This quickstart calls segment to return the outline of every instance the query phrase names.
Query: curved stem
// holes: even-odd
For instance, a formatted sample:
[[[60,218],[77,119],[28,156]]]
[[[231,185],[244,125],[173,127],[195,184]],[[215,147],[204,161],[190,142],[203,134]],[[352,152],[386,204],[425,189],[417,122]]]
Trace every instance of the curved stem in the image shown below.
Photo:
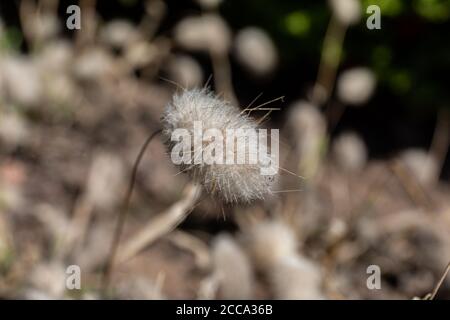
[[[131,197],[134,186],[136,180],[138,167],[141,160],[149,144],[153,139],[155,137],[163,131],[160,129],[151,134],[146,140],[142,146],[136,159],[133,166],[132,173],[130,181],[117,221],[111,245],[109,256],[102,277],[101,286],[104,293],[108,290],[109,285],[114,266],[115,261],[121,236],[125,222],[127,216]]]

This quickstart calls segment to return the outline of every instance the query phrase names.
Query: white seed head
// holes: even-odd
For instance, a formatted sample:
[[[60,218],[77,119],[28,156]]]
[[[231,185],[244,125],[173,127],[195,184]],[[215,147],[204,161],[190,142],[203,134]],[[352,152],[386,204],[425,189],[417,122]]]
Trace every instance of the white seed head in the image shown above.
[[[78,89],[72,77],[71,77],[66,73],[62,72],[58,72],[50,73],[51,72],[44,74],[43,79],[43,83],[46,99],[54,104],[61,105],[70,105],[77,101],[78,95],[79,94]]]
[[[0,145],[6,146],[8,148],[14,148],[21,145],[26,144],[30,135],[30,129],[26,119],[13,112],[0,112]]]
[[[59,299],[63,298],[66,288],[66,280],[67,276],[65,272],[65,267],[61,263],[57,262],[43,262],[36,265],[31,272],[29,279],[30,284],[33,288],[37,290],[42,291],[49,296],[54,299]]]
[[[329,4],[331,8],[333,13],[339,22],[344,25],[352,25],[357,23],[361,18],[362,10],[361,5],[359,0],[329,0]]]
[[[344,170],[349,172],[362,170],[365,165],[367,161],[367,150],[364,142],[356,133],[352,132],[346,132],[337,137],[333,145],[333,153],[336,161],[339,166]]]
[[[156,59],[158,54],[159,50],[155,44],[150,43],[146,41],[141,40],[141,41],[132,42],[129,46],[127,46],[125,50],[124,57],[129,66],[133,68],[138,68],[143,67],[147,65]]]
[[[185,55],[177,55],[169,61],[168,68],[168,72],[171,80],[172,80],[179,84],[183,87],[189,89],[201,86],[203,79],[203,73],[202,69],[197,61],[189,56]]]
[[[77,57],[73,66],[73,71],[77,77],[83,80],[96,80],[105,76],[113,72],[114,68],[114,60],[112,56],[105,50],[99,47],[98,48],[90,48],[83,52]]]
[[[100,152],[95,155],[90,169],[87,186],[86,195],[89,201],[97,208],[107,210],[112,208],[120,202],[120,196],[125,180],[125,168],[120,158],[116,155],[104,152]]]
[[[296,150],[300,158],[299,169],[302,176],[309,178],[315,175],[320,166],[322,155],[323,146],[326,141],[326,122],[323,116],[317,107],[305,101],[298,101],[291,106],[289,115],[288,124],[296,144]]]
[[[57,16],[52,14],[41,14],[36,16],[30,21],[31,27],[32,32],[34,36],[40,39],[45,40],[56,37],[59,32],[61,24]]]
[[[71,43],[67,41],[63,40],[56,40],[51,42],[50,42],[38,53],[36,61],[38,65],[41,72],[49,72],[64,71],[68,70],[72,62],[73,56],[74,51]]]
[[[345,70],[339,77],[337,83],[337,92],[338,96],[341,101],[350,105],[357,106],[366,103],[370,98],[373,94],[375,89],[376,84],[376,80],[375,76],[371,70],[367,68],[361,67]]]
[[[23,56],[5,56],[0,62],[1,75],[4,88],[5,94],[11,101],[12,103],[16,103],[24,107],[30,107],[37,106],[41,100],[43,95],[41,80],[41,75],[37,66],[33,61]]]
[[[220,16],[213,14],[204,14],[206,15],[188,17],[184,19],[176,25],[174,32],[175,40],[182,46],[189,50],[209,51],[221,54],[225,54],[229,51],[231,40],[231,32],[227,24]]]
[[[400,155],[401,160],[408,169],[418,180],[418,181],[424,185],[429,185],[434,182],[437,177],[438,173],[438,167],[437,162],[434,156],[428,153],[424,150],[418,149],[408,149]]]
[[[167,106],[162,116],[163,133],[169,144],[169,151],[175,144],[171,141],[172,133],[177,129],[184,129],[189,132],[191,139],[195,138],[194,129],[194,122],[201,122],[203,133],[210,129],[218,130],[223,135],[223,146],[227,145],[227,129],[257,129],[257,124],[253,119],[242,113],[240,109],[217,97],[206,90],[193,89],[174,95],[172,100]],[[221,199],[227,203],[248,203],[258,199],[263,199],[271,193],[271,187],[275,179],[275,175],[261,175],[261,168],[268,168],[266,161],[270,156],[261,158],[254,164],[247,161],[243,164],[229,164],[225,162],[208,164],[205,160],[195,164],[195,148],[190,149],[192,164],[180,164],[181,170],[188,173],[194,180],[201,185],[206,192]],[[236,158],[240,149],[233,148],[232,150],[224,150],[223,155],[229,152]],[[251,155],[251,148],[245,147],[245,158],[249,159]],[[242,136],[248,146],[249,138],[247,134]],[[208,142],[202,141],[202,148],[208,147]],[[236,134],[237,140],[240,136]]]
[[[245,243],[253,260],[256,267],[263,271],[268,271],[279,261],[286,257],[296,254],[297,248],[297,239],[292,229],[284,223],[277,221],[264,221],[251,226],[247,233],[243,235]]]
[[[100,40],[106,44],[117,48],[121,48],[126,47],[133,42],[138,40],[141,36],[135,26],[129,22],[124,20],[115,20],[106,24],[100,33]]]
[[[214,263],[214,271],[218,277],[220,285],[220,298],[227,299],[248,299],[252,297],[253,281],[253,275],[251,265],[245,253],[234,239],[229,234],[220,234],[213,240],[212,249],[212,255]]]
[[[324,299],[321,290],[321,284],[322,278],[320,268],[315,263],[304,257],[296,255],[285,257],[274,266],[270,273],[270,280],[273,290],[274,295],[276,299],[299,300],[320,300]]]
[[[238,60],[250,71],[257,75],[264,75],[270,73],[276,67],[278,60],[278,54],[274,43],[265,31],[259,28],[253,27],[248,27],[241,30],[237,35],[235,41],[235,52]]]

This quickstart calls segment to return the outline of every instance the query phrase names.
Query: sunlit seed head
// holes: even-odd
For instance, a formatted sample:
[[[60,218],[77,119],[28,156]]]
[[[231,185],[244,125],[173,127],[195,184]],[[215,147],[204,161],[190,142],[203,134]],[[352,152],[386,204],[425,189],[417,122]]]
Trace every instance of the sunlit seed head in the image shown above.
[[[425,150],[412,148],[404,151],[400,154],[400,159],[402,162],[410,172],[418,181],[424,185],[429,185],[435,181],[437,177],[438,173],[438,165],[436,159],[433,155],[426,152]]]
[[[371,70],[367,68],[361,67],[345,70],[339,77],[337,83],[337,93],[340,100],[345,103],[351,105],[356,106],[361,105],[365,103],[370,99],[374,92],[376,84],[376,80],[375,76]]]
[[[167,106],[162,116],[163,133],[169,144],[170,151],[174,145],[171,141],[172,133],[177,129],[186,129],[194,138],[194,123],[198,121],[202,124],[203,132],[209,129],[218,129],[224,137],[223,145],[226,146],[226,129],[257,129],[257,124],[253,119],[242,113],[240,109],[217,97],[207,90],[194,89],[174,95],[172,100]],[[260,169],[266,165],[263,160],[253,164],[246,162],[242,164],[208,164],[203,161],[197,164],[180,165],[180,169],[188,174],[197,182],[202,185],[206,192],[221,199],[227,203],[248,203],[258,199],[263,199],[270,194],[274,176],[262,175]],[[249,148],[245,148],[245,158],[249,158]],[[235,154],[237,150],[230,150]],[[224,149],[224,154],[229,151]],[[244,135],[245,140],[249,138]],[[195,150],[191,150],[193,155]]]
[[[193,16],[185,18],[176,25],[174,32],[174,36],[177,43],[181,46],[189,50],[209,51],[220,54],[224,54],[228,52],[231,44],[231,32],[227,24],[220,16],[213,14],[207,14],[200,16]]]
[[[306,299],[319,300],[324,299],[321,288],[322,277],[321,274],[320,267],[308,259],[299,255],[293,255],[284,257],[274,265],[270,272],[270,279],[274,293],[276,299],[288,299],[299,300]]]
[[[201,67],[197,61],[191,57],[187,55],[175,55],[169,62],[167,66],[167,70],[171,80],[172,80],[179,84],[183,87],[189,89],[193,88],[198,87],[203,83],[203,72]]]
[[[271,268],[284,257],[295,255],[297,250],[297,240],[295,234],[291,228],[283,222],[277,221],[263,221],[251,226],[248,231],[243,235],[246,246],[257,268],[263,270],[267,270]]]
[[[336,161],[339,166],[346,171],[350,172],[353,171],[358,171],[364,168],[367,161],[367,149],[364,142],[356,133],[352,132],[345,132],[337,137],[333,144],[333,154]]]
[[[296,102],[291,106],[288,121],[288,125],[291,132],[296,152],[299,158],[299,171],[302,176],[309,178],[314,177],[321,165],[323,147],[326,142],[326,121],[322,114],[316,106],[306,101],[301,100],[301,101]]]
[[[140,38],[140,34],[135,26],[129,22],[125,20],[113,20],[105,25],[101,30],[100,35],[100,40],[104,43],[115,48],[123,48],[127,46],[134,41],[136,41]]]
[[[361,19],[362,11],[361,4],[359,0],[329,0],[329,4],[334,15],[339,22],[344,25],[352,25],[357,23]]]
[[[219,280],[220,286],[220,298],[227,299],[248,299],[252,296],[253,282],[253,274],[250,262],[245,253],[240,246],[231,235],[225,234],[221,234],[214,238],[212,245],[212,254],[214,267],[214,271]]]
[[[254,27],[248,27],[239,31],[235,40],[235,52],[238,59],[243,66],[256,75],[265,75],[274,70],[278,62],[278,54],[275,46],[272,40],[264,30]]]

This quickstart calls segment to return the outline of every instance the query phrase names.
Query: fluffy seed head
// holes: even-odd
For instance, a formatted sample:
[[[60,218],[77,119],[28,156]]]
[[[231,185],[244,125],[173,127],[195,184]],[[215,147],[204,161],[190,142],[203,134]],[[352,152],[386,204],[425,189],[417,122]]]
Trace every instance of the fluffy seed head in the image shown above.
[[[247,299],[252,296],[253,278],[252,269],[249,260],[237,242],[228,234],[219,234],[214,240],[212,246],[212,253],[214,264],[214,268],[219,278],[220,286],[220,294],[222,299]]]
[[[189,50],[210,51],[220,54],[224,54],[228,52],[231,42],[231,32],[227,24],[219,15],[213,14],[207,14],[200,16],[193,16],[185,18],[178,23],[175,28],[174,33],[175,40],[183,47]]]
[[[185,88],[189,88],[188,89],[200,86],[203,81],[203,72],[201,67],[197,61],[191,57],[187,55],[177,55],[170,60],[167,66],[168,72],[171,79],[180,84]]]
[[[119,193],[120,195],[125,179],[125,171],[124,166],[120,158],[113,154],[103,151],[99,151],[94,157],[89,174],[86,194],[87,200],[97,208],[105,210],[111,209],[119,203],[120,198]]]
[[[278,60],[278,54],[275,45],[267,33],[262,29],[255,27],[248,27],[243,29],[237,34],[235,42],[235,50],[238,60],[250,71],[257,75],[264,75],[270,73],[276,67]]]
[[[114,59],[109,52],[99,47],[97,48],[93,47],[81,53],[76,59],[73,66],[73,70],[77,78],[84,80],[96,80],[101,78],[109,74],[113,73],[115,67],[114,63]]]
[[[65,284],[66,282],[66,277],[65,268],[62,263],[56,262],[43,262],[36,265],[31,272],[29,279],[30,284],[32,288],[36,289],[43,292],[47,295],[53,299],[59,299],[63,298],[66,288]]]
[[[433,183],[438,175],[438,167],[436,159],[433,155],[428,153],[424,150],[412,148],[404,151],[400,156],[401,160],[411,173],[416,177],[418,181],[424,185],[429,185]]]
[[[175,144],[170,140],[175,129],[184,129],[188,131],[192,141],[194,136],[194,122],[201,122],[203,133],[209,129],[215,129],[220,131],[223,137],[223,145],[227,146],[226,135],[227,129],[257,129],[257,124],[253,119],[242,113],[240,109],[218,98],[206,90],[193,89],[179,94],[175,94],[172,100],[167,106],[162,117],[163,133],[169,144],[169,151]],[[271,192],[270,188],[274,181],[274,175],[261,175],[261,168],[267,167],[266,159],[259,159],[256,164],[252,164],[247,161],[243,164],[220,164],[216,163],[206,164],[204,160],[200,163],[180,164],[181,170],[187,172],[197,183],[201,184],[206,192],[221,199],[227,203],[248,203],[258,199],[263,199]],[[246,147],[245,152],[245,158],[250,159],[250,148]],[[234,148],[233,150],[226,150],[222,153],[231,152],[235,157],[238,150]],[[202,141],[202,149],[206,148],[211,141]],[[194,159],[195,149],[191,148],[191,158]],[[248,147],[248,136],[242,136],[245,140]],[[239,140],[239,134],[235,135]]]
[[[52,72],[64,71],[68,71],[72,63],[75,50],[73,48],[71,43],[65,40],[55,40],[50,42],[37,54],[36,58],[36,62],[40,70],[45,73]]]
[[[105,25],[100,34],[100,39],[106,44],[116,48],[122,48],[128,46],[130,43],[139,39],[140,35],[136,28],[132,24],[127,21],[123,20],[114,20]]]
[[[329,0],[329,4],[334,14],[339,22],[344,25],[352,25],[357,23],[361,18],[361,14],[362,10],[361,5],[359,0]]]
[[[293,256],[285,257],[275,265],[270,274],[270,278],[274,293],[275,299],[284,299],[301,300],[305,299],[320,300],[324,299],[324,298],[321,292],[321,283],[322,279],[319,267],[315,263],[303,257],[294,255]]]
[[[50,14],[42,14],[37,16],[33,19],[28,19],[27,23],[29,24],[30,30],[32,30],[33,36],[39,39],[44,40],[48,40],[56,37],[61,29],[60,27],[61,25],[60,21],[56,15]]]
[[[4,56],[0,62],[0,75],[4,93],[7,98],[14,104],[17,104],[23,107],[36,107],[43,97],[43,89],[41,75],[39,69],[34,60],[29,59],[24,56]]]
[[[244,240],[251,256],[257,268],[264,271],[268,271],[269,270],[284,257],[295,255],[297,250],[297,243],[295,233],[285,224],[278,221],[265,221],[256,224],[250,228],[244,236]]]
[[[357,106],[365,103],[369,100],[373,93],[376,85],[376,81],[375,77],[373,73],[370,69],[362,67],[350,69],[342,73],[338,79],[337,86],[337,94],[341,101],[350,105]]]
[[[365,166],[367,159],[367,150],[363,140],[354,132],[346,132],[337,137],[333,145],[333,151],[335,159],[341,168],[348,172],[361,170]]]
[[[326,142],[326,122],[323,116],[317,107],[306,101],[300,101],[293,103],[289,116],[288,125],[292,133],[295,140],[296,150],[300,159],[299,168],[300,174],[308,178],[314,177],[321,165],[323,147]]]
[[[30,135],[30,129],[28,124],[25,118],[21,117],[15,113],[11,112],[0,112],[0,142],[3,148],[12,149],[20,145],[26,144],[27,140]]]

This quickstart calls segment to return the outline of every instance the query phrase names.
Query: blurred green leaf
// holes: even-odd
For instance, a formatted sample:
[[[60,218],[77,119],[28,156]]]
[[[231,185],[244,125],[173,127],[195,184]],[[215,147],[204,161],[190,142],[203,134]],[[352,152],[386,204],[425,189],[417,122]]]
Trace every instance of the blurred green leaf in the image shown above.
[[[380,71],[384,69],[389,66],[392,60],[392,54],[391,50],[388,46],[380,45],[373,49],[372,56],[372,63],[377,71]]]
[[[21,31],[15,27],[11,27],[5,29],[3,34],[0,34],[0,50],[19,50],[21,46],[23,41],[23,37]]]
[[[302,37],[309,33],[311,25],[311,20],[310,18],[305,12],[301,11],[297,11],[287,15],[284,20],[284,25],[286,29],[291,35],[298,36]]]
[[[412,83],[412,81],[411,76],[409,72],[404,70],[401,70],[397,71],[393,71],[390,76],[389,81],[391,87],[394,92],[398,94],[403,94],[410,90]]]
[[[424,18],[430,21],[437,22],[444,22],[448,20],[450,16],[450,0],[414,0],[414,8],[417,13]]]

